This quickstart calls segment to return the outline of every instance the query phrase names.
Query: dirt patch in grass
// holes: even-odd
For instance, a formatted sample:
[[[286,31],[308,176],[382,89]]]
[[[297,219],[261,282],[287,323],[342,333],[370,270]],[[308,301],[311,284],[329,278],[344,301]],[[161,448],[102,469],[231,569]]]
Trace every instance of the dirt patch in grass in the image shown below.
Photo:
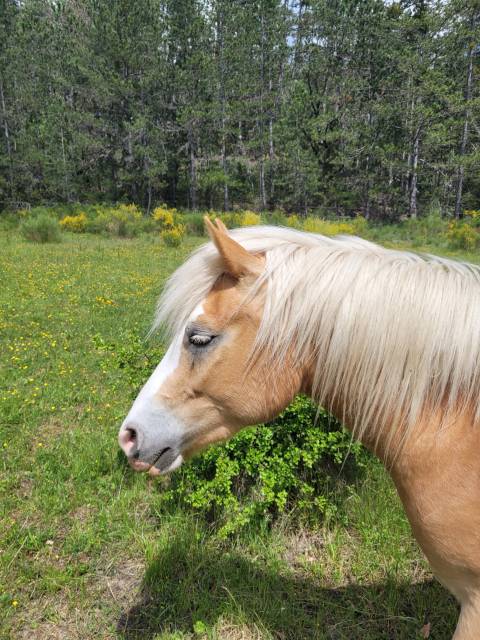
[[[28,473],[23,473],[19,478],[18,493],[17,495],[21,498],[25,500],[30,498],[32,494],[33,490],[34,483],[32,477]]]
[[[48,447],[52,440],[63,434],[67,429],[63,420],[57,417],[53,417],[44,421],[39,427],[36,435],[32,439],[32,450],[35,451],[40,448],[44,447]]]
[[[342,530],[340,539],[337,531],[326,528],[318,531],[300,529],[294,533],[289,532],[283,536],[283,549],[281,553],[282,559],[291,571],[300,578],[314,579],[321,587],[345,587],[357,582],[352,568],[355,562],[355,550],[360,543],[355,531]]]
[[[223,640],[261,640],[265,637],[259,629],[254,626],[249,626],[245,624],[241,625],[237,623],[230,623],[227,621],[221,621],[215,626],[216,636],[217,637]],[[277,635],[278,640],[282,640],[283,636]]]
[[[302,570],[306,564],[310,564],[318,561],[324,552],[325,540],[323,533],[313,533],[305,530],[301,530],[295,534],[289,536],[285,540],[285,549],[283,557],[287,564],[293,569],[298,569]]]
[[[116,604],[123,607],[134,601],[141,586],[145,568],[143,563],[135,560],[127,560],[123,563],[111,564],[104,573],[98,576],[98,584],[102,586],[102,593],[106,598],[111,597]]]
[[[72,522],[79,522],[84,523],[88,521],[97,510],[93,508],[90,504],[82,504],[69,513],[69,517]]]
[[[56,622],[45,622],[47,623],[42,623],[34,629],[26,629],[16,636],[19,640],[79,640],[82,636],[72,630],[71,626]]]
[[[86,578],[84,588],[76,589],[68,586],[54,594],[43,595],[39,598],[29,600],[27,609],[18,612],[17,622],[9,637],[13,640],[93,640],[99,638],[110,640],[118,637],[115,630],[117,620],[122,610],[131,605],[137,597],[144,573],[144,565],[139,561],[130,559],[123,562],[99,563],[97,571]]]

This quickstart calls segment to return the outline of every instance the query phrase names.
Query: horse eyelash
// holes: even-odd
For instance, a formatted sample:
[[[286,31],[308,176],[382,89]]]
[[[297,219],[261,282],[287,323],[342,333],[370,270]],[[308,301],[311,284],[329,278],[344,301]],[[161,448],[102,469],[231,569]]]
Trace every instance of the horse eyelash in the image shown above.
[[[213,339],[213,336],[201,334],[192,334],[189,338],[189,343],[193,345],[193,346],[202,347],[207,345],[211,343]]]

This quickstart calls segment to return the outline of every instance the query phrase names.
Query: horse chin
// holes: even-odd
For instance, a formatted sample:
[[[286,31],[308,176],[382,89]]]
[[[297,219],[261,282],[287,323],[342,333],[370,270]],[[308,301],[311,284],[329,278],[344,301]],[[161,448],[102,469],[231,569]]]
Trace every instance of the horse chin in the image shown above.
[[[181,453],[177,453],[169,458],[164,460],[165,456],[159,461],[156,464],[152,465],[148,472],[151,476],[165,475],[170,473],[174,471],[180,467],[184,461],[184,457]]]
[[[180,467],[184,461],[184,456],[180,453],[173,453],[169,456],[164,456],[153,465],[143,461],[130,459],[129,462],[130,466],[137,472],[146,472],[151,476],[167,475]]]

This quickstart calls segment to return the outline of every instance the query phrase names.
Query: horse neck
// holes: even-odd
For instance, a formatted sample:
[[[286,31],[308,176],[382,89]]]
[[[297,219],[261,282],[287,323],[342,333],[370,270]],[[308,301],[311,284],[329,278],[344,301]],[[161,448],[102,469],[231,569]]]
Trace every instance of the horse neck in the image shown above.
[[[336,392],[335,397],[324,396],[322,400],[322,406],[326,409],[351,432],[356,439],[383,462],[386,467],[391,470],[395,466],[401,465],[404,456],[410,448],[409,443],[403,440],[404,431],[400,428],[395,429],[392,421],[386,420],[383,428],[374,433],[370,428],[363,429],[359,435],[351,428],[355,423],[354,407],[356,398],[351,398],[341,389]],[[313,387],[314,375],[316,364],[315,362],[304,369],[301,392],[317,401]],[[431,424],[439,424],[442,417],[438,416],[438,420],[430,420]],[[410,433],[409,438],[416,438],[415,433]],[[425,427],[424,420],[419,426]]]

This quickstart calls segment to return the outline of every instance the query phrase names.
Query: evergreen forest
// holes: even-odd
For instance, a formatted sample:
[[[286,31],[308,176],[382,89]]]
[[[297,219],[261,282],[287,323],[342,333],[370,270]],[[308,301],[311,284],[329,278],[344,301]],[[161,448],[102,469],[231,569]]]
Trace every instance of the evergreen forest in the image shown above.
[[[195,0],[0,0],[0,208],[69,203],[135,203],[148,213],[159,203],[187,209],[234,209],[238,207],[322,215],[363,216],[368,219],[390,221],[424,214],[434,206],[448,216],[462,217],[464,210],[480,208],[480,101],[478,79],[480,64],[480,0],[473,0]]]

